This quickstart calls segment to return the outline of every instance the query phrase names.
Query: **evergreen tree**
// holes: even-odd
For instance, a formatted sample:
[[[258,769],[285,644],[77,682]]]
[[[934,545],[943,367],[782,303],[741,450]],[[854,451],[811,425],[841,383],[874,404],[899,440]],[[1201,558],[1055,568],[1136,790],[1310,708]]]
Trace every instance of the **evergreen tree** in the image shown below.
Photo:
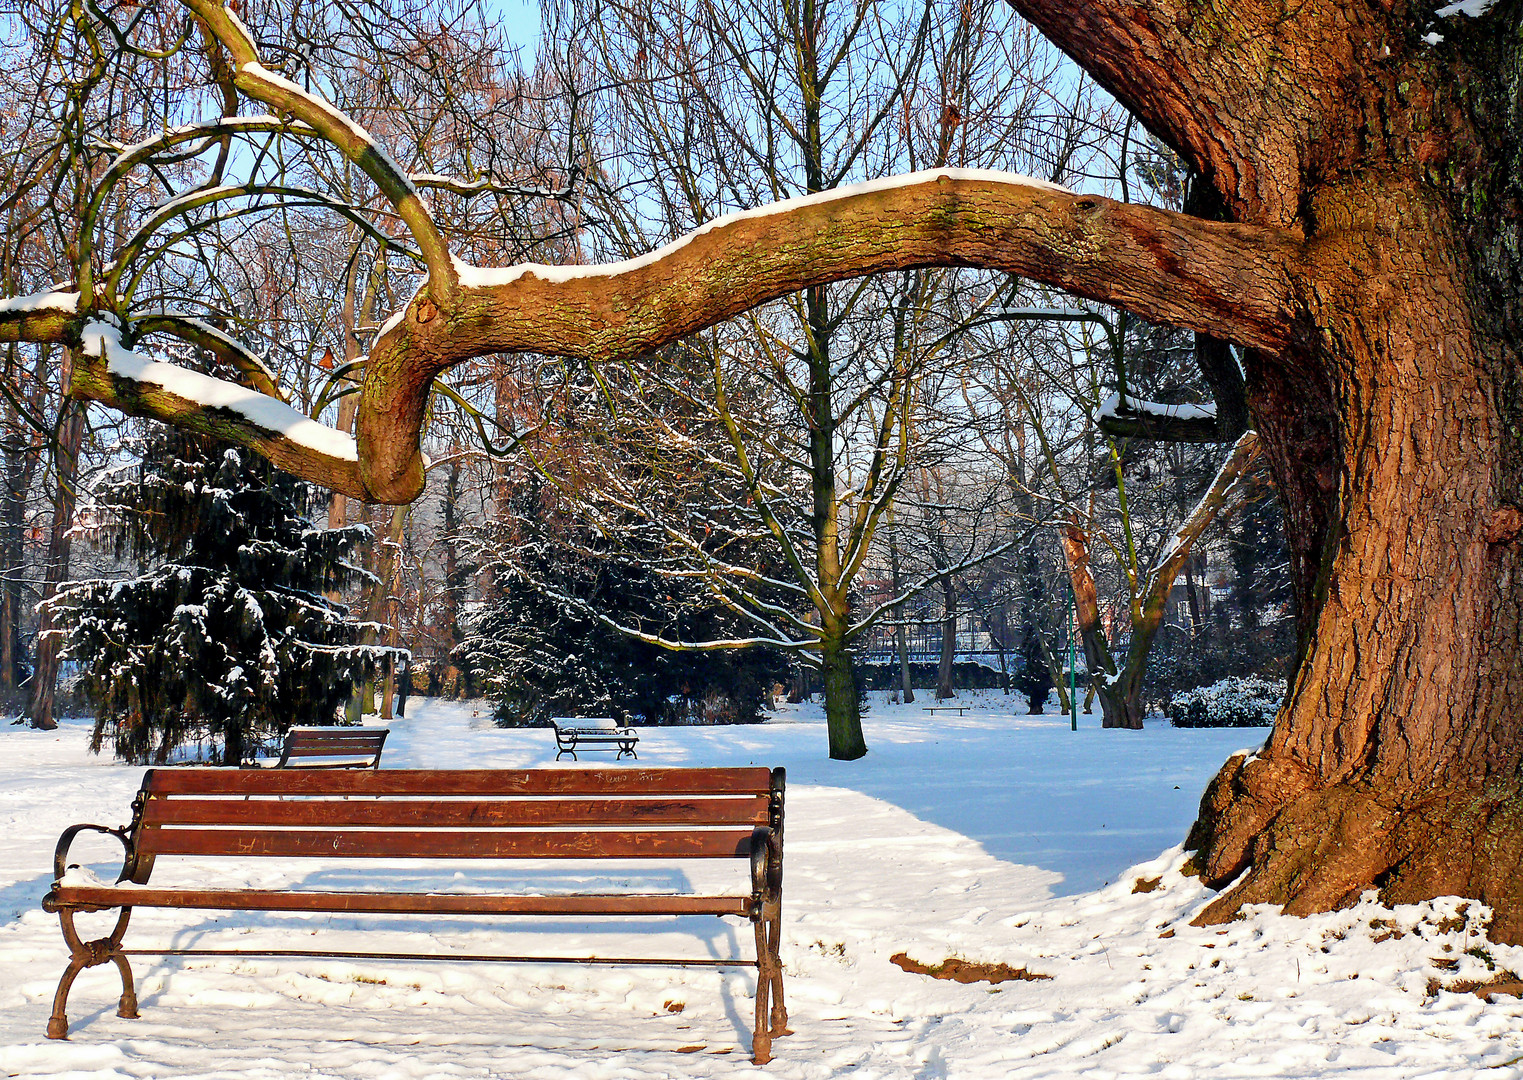
[[[496,588],[472,621],[459,654],[462,661],[482,673],[500,723],[511,726],[545,724],[555,715],[608,716],[629,724],[756,722],[772,685],[786,678],[789,665],[782,651],[759,646],[740,650],[667,650],[616,630],[609,622],[647,633],[656,632],[686,640],[713,640],[736,636],[736,621],[692,580],[660,574],[659,544],[644,544],[649,560],[636,557],[642,545],[633,526],[612,545],[592,531],[546,512],[540,485],[532,476],[510,497],[508,521],[476,531],[479,561],[491,567]]]
[[[325,497],[316,488],[278,470],[251,451],[156,427],[141,441],[139,462],[108,479],[97,492],[101,512],[100,537],[120,559],[133,559],[144,571],[129,579],[80,581],[63,588],[53,602],[56,618],[65,628],[63,658],[81,665],[84,688],[97,707],[91,749],[111,743],[117,757],[134,762],[165,761],[176,748],[204,738],[221,747],[220,761],[233,765],[255,755],[259,740],[280,734],[293,723],[330,724],[355,683],[377,667],[392,650],[359,644],[365,627],[326,594],[370,576],[350,560],[351,552],[370,535],[363,525],[328,531],[311,517]]]

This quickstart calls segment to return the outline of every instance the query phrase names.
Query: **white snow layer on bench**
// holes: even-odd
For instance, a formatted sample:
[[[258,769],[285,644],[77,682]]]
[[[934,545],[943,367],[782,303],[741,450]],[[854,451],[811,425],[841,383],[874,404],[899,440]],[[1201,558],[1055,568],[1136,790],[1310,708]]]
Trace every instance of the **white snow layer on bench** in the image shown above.
[[[107,323],[94,321],[86,325],[81,336],[84,355],[105,358],[109,373],[138,383],[156,386],[179,397],[211,409],[225,409],[239,415],[254,425],[329,457],[350,461],[358,460],[354,437],[321,424],[276,399],[239,385],[171,364],[153,360],[122,346],[119,329]]]
[[[1197,420],[1212,420],[1217,417],[1215,405],[1169,404],[1128,397],[1124,413],[1120,410],[1120,394],[1112,394],[1102,402],[1098,414],[1102,418],[1124,416],[1128,418],[1139,416],[1166,419]]]
[[[997,170],[948,168],[922,171],[867,181],[723,215],[652,251],[634,258],[598,265],[551,265],[536,263],[524,263],[502,268],[479,268],[455,258],[454,264],[462,285],[468,288],[483,288],[507,284],[529,274],[551,283],[562,283],[580,278],[617,276],[651,265],[683,248],[697,237],[746,219],[756,219],[881,191],[912,186],[942,178],[993,183],[1067,193],[1070,189],[1034,178]]]

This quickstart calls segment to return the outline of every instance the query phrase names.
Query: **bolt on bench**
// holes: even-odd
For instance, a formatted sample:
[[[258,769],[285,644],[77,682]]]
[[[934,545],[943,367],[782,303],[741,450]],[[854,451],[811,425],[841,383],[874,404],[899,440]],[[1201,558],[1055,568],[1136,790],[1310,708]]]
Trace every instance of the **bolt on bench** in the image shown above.
[[[42,904],[58,916],[71,957],[59,983],[47,1029],[49,1038],[67,1038],[66,1002],[75,977],[85,968],[113,962],[123,982],[118,1016],[138,1016],[129,955],[208,955],[604,963],[758,968],[753,1054],[756,1064],[770,1060],[771,1039],[787,1033],[779,951],[785,778],[783,769],[748,768],[535,770],[240,770],[176,768],[147,770],[127,827],[76,824],[62,834],[55,855],[55,883]],[[474,956],[280,949],[126,949],[122,942],[133,907],[282,912],[593,916],[734,915],[754,923],[756,958],[682,960],[485,955]],[[607,892],[534,894],[173,887],[149,885],[156,862],[182,856],[300,860],[305,872],[321,860],[353,858],[455,860],[546,859],[577,861],[719,859],[749,860],[748,888],[712,895]],[[84,831],[109,834],[121,842],[126,856],[116,884],[103,883],[67,865],[70,845]],[[75,928],[75,913],[121,908],[115,927],[106,938],[83,942]]]

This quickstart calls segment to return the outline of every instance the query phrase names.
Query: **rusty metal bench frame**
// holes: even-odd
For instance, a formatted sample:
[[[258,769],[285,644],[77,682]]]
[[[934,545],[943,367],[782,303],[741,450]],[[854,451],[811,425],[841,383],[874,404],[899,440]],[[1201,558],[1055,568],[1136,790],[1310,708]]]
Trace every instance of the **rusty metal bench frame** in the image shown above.
[[[369,727],[291,727],[286,733],[280,758],[274,767],[284,769],[321,768],[378,768],[382,751],[389,729]]]
[[[58,914],[71,957],[57,987],[47,1037],[67,1038],[66,1003],[74,979],[85,968],[114,962],[123,982],[117,1015],[136,1018],[138,1009],[129,955],[208,955],[557,962],[757,968],[753,1061],[768,1062],[772,1039],[788,1032],[779,952],[785,771],[761,768],[468,770],[238,770],[178,768],[148,770],[133,805],[132,823],[122,828],[77,824],[63,832],[55,853],[55,881],[42,906]],[[756,960],[485,956],[252,949],[126,949],[123,940],[133,907],[299,912],[591,916],[732,915],[750,919],[755,930]],[[385,858],[447,860],[492,859],[749,859],[749,891],[714,895],[614,893],[535,895],[149,887],[155,860],[181,856],[302,859]],[[126,853],[116,885],[66,881],[70,845],[85,831],[112,835]],[[105,938],[84,942],[75,928],[75,914],[121,908],[114,928]]]
[[[626,755],[638,759],[634,747],[640,737],[633,727],[619,726],[613,719],[557,717],[552,719],[555,729],[557,748],[556,761],[568,753],[575,762],[579,744],[592,744],[580,747],[585,750],[618,750],[616,760],[620,760]],[[603,726],[585,726],[600,724]]]

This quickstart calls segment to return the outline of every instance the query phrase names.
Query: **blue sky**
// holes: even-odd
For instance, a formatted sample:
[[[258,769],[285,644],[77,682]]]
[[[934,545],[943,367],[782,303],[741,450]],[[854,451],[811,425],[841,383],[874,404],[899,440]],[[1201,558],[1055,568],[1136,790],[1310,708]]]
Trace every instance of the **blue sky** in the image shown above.
[[[540,5],[538,0],[491,0],[488,6],[501,12],[503,28],[512,42],[524,47],[526,63],[532,56],[538,40],[540,20]]]

